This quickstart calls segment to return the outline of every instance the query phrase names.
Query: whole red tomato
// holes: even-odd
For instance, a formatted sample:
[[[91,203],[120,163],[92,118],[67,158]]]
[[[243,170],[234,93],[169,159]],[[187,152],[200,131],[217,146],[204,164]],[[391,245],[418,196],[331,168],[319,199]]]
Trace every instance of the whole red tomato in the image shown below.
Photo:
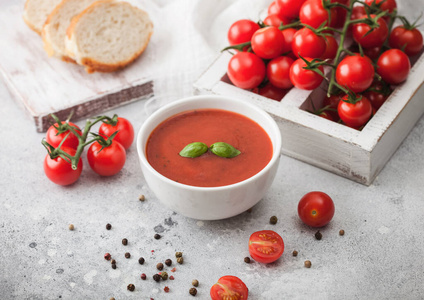
[[[103,148],[97,141],[92,144],[87,152],[87,159],[92,170],[96,173],[102,176],[111,176],[117,174],[123,167],[125,163],[126,159],[126,153],[124,147],[120,143],[113,141],[110,145]]]
[[[114,142],[119,142],[125,149],[129,149],[134,139],[134,130],[132,124],[126,119],[118,116],[117,123],[113,125],[107,122],[102,124],[99,129],[99,134],[105,137],[110,137],[114,132],[119,131],[114,138]]]
[[[336,69],[336,79],[337,83],[344,87],[345,87],[354,92],[357,93],[364,91],[372,84],[375,72],[371,60],[367,57],[362,57],[358,55],[354,55],[345,57],[339,64]]]
[[[308,90],[312,90],[316,88],[320,85],[323,80],[322,76],[312,70],[304,69],[307,65],[303,60],[299,58],[292,65],[290,69],[290,79],[294,86],[300,89]],[[324,72],[323,68],[321,65],[319,68],[320,72]],[[305,58],[308,62],[312,61],[312,58]]]
[[[367,17],[367,14],[364,6],[362,5],[357,5],[359,6],[354,6],[352,10],[351,16],[351,20],[361,19]]]
[[[368,24],[364,23],[358,23],[353,25],[352,31],[354,40],[364,48],[381,47],[388,36],[389,32],[387,24],[381,17],[377,21],[380,26],[371,30],[371,28]],[[375,15],[370,15],[371,17],[375,17]]]
[[[339,46],[336,40],[332,35],[327,35],[329,36],[325,36],[326,49],[324,53],[321,57],[321,59],[325,60],[326,59],[333,59],[335,58],[337,53],[338,47]]]
[[[340,119],[339,118],[337,111],[338,105],[340,101],[343,96],[342,94],[339,94],[335,95],[325,96],[324,100],[323,101],[323,107],[327,107],[332,110],[329,110],[325,112],[333,117],[331,118],[335,121]]]
[[[366,4],[371,6],[373,3],[374,2],[379,6],[380,10],[389,12],[389,13],[393,12],[396,7],[397,9],[397,5],[395,0],[365,0],[365,2]]]
[[[281,18],[286,18],[286,16],[285,15],[281,13],[281,10],[276,1],[273,1],[268,7],[267,15],[271,15],[275,14],[279,16]]]
[[[59,126],[56,122],[54,125],[50,126],[46,133],[46,141],[51,145],[56,148],[57,148],[64,138],[66,137],[66,139],[62,145],[62,146],[71,148],[75,149],[79,146],[79,141],[78,137],[73,134],[70,130],[63,131],[63,125]],[[78,126],[71,122],[67,122],[70,126],[74,127],[75,131],[80,135],[82,134],[80,129]],[[66,122],[62,120],[61,124],[66,124]]]
[[[293,28],[288,28],[281,31],[285,41],[284,45],[286,46],[283,49],[283,53],[287,53],[292,51],[292,43],[294,34],[298,31],[297,30]]]
[[[286,25],[290,23],[290,21],[286,18],[281,18],[279,15],[275,14],[271,14],[266,17],[263,22],[265,25],[277,27],[277,28],[281,25]]]
[[[302,57],[319,58],[323,55],[326,49],[326,45],[325,40],[323,37],[316,34],[311,30],[307,28],[302,28],[295,33],[293,37],[292,46],[292,51],[297,57],[302,56]]]
[[[411,67],[409,58],[405,53],[400,50],[396,49],[391,49],[382,53],[377,62],[377,71],[384,81],[390,84],[398,84],[406,80],[408,76]]]
[[[250,20],[246,19],[242,19],[237,21],[230,26],[227,36],[230,45],[234,45],[243,43],[248,42],[250,41],[255,31],[259,29],[260,27],[258,24]]]
[[[366,124],[371,117],[373,109],[371,103],[366,97],[362,96],[362,98],[354,103],[351,103],[348,96],[346,94],[339,103],[338,108],[338,113],[341,120],[348,126],[352,128],[357,129]]]
[[[364,54],[372,60],[377,59],[381,53],[381,51],[382,47],[378,46],[377,47],[362,49],[364,50]]]
[[[275,261],[280,258],[284,251],[284,243],[282,238],[279,234],[274,231],[270,230],[263,230],[261,231],[255,232],[250,236],[249,241],[249,252],[252,258],[258,262],[263,263],[271,263]]]
[[[331,198],[325,193],[318,191],[314,191],[308,193],[302,197],[298,204],[298,214],[301,220],[307,225],[314,227],[322,227],[328,224],[332,219],[334,215],[335,211],[335,207],[333,202]]]
[[[336,16],[337,14],[336,20],[334,26],[337,28],[343,27],[346,20],[347,12],[347,10],[341,7],[337,7],[335,8],[336,12]],[[331,0],[332,3],[339,3],[348,6],[350,5],[350,0]]]
[[[323,0],[307,0],[301,7],[299,13],[299,18],[301,23],[306,24],[312,27],[317,28],[324,22],[325,26],[335,27],[337,20],[337,10],[334,8],[330,9],[330,15],[328,12],[323,6]]]
[[[279,57],[275,58],[268,63],[267,68],[267,77],[272,84],[278,88],[287,89],[291,88],[293,85],[290,79],[290,68],[294,61],[290,57],[284,56]]]
[[[229,78],[234,85],[240,88],[245,89],[252,89],[258,86],[264,80],[266,72],[266,67],[264,61],[256,55],[252,53],[248,52],[238,52],[230,59],[227,72]]]
[[[281,101],[286,94],[287,94],[287,90],[279,88],[276,87],[269,82],[264,86],[253,91],[262,96],[273,100],[280,101]]]
[[[387,99],[390,95],[391,91],[389,87],[385,87],[381,82],[375,81],[368,90],[363,93],[364,96],[370,101],[373,108],[377,111]]]
[[[280,8],[282,14],[288,18],[290,19],[294,19],[299,17],[299,12],[301,7],[306,0],[276,0],[277,3]]]
[[[408,29],[401,25],[394,28],[391,33],[389,39],[389,43],[390,47],[403,50],[408,56],[413,56],[417,54],[422,51],[423,45],[423,37],[420,31],[415,28]]]
[[[242,280],[235,276],[227,275],[220,278],[217,283],[216,283],[211,287],[210,294],[212,300],[228,300],[232,299],[237,300],[248,300],[248,289]]]
[[[265,27],[258,30],[253,34],[251,41],[251,45],[253,50],[255,54],[262,58],[267,59],[271,59],[279,56],[282,54],[285,47],[285,40],[280,30],[273,26]]]
[[[44,171],[46,175],[50,180],[56,184],[64,186],[72,184],[77,181],[81,174],[83,168],[83,164],[81,158],[79,159],[76,170],[72,169],[71,163],[61,157],[60,156],[54,159],[50,158],[49,154],[47,154],[44,160]],[[62,146],[60,149],[72,156],[75,156],[76,150],[72,148]]]

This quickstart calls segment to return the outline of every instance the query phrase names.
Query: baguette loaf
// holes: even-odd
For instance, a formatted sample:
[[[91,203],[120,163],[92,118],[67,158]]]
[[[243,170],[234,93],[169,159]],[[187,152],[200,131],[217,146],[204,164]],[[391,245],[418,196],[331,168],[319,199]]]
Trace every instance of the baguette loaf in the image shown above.
[[[39,34],[41,34],[43,26],[48,16],[61,1],[62,0],[27,0],[25,4],[23,18],[27,25],[33,30]]]
[[[67,31],[66,39],[65,43],[68,56],[72,58],[79,64],[83,65],[88,73],[96,72],[112,72],[120,69],[128,65],[140,56],[147,46],[153,31],[153,25],[147,13],[140,9],[125,2],[117,2],[113,0],[101,0],[94,3],[73,19]]]
[[[83,10],[96,1],[97,0],[63,0],[49,15],[43,27],[42,34],[45,49],[49,56],[55,56],[61,58],[66,61],[72,61],[67,57],[65,44],[66,32],[67,29],[71,23],[71,19],[83,11]]]

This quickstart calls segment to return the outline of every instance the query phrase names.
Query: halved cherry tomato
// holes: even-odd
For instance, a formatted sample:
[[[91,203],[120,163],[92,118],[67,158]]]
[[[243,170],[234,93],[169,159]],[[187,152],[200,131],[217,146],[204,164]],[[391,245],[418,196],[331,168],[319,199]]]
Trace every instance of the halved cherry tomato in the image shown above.
[[[264,61],[256,55],[252,53],[248,52],[238,52],[230,59],[227,72],[229,78],[234,85],[240,88],[245,89],[252,89],[258,86],[264,80],[266,72],[266,67]]]
[[[94,172],[102,176],[111,176],[117,174],[123,167],[125,163],[126,159],[126,153],[124,147],[119,143],[113,140],[110,145],[102,149],[102,147],[97,141],[92,144],[87,152],[87,159],[91,168],[92,168]]]
[[[83,167],[83,163],[80,157],[76,170],[73,170],[71,163],[61,157],[58,157],[52,160],[48,154],[47,154],[44,160],[44,171],[46,175],[50,180],[56,184],[64,186],[72,184],[77,181],[81,174]],[[72,156],[75,156],[76,150],[72,148],[62,146],[60,149]]]
[[[287,89],[291,88],[293,85],[290,79],[290,68],[294,61],[290,57],[284,56],[279,57],[275,58],[268,63],[267,68],[267,77],[272,84],[278,88]]]
[[[404,51],[408,56],[412,56],[418,54],[422,50],[423,46],[423,37],[420,31],[415,28],[410,29],[406,29],[405,27],[401,25],[394,28],[391,33],[389,39],[389,43],[390,47],[400,49]]]
[[[301,23],[306,24],[314,28],[318,28],[320,25],[325,24],[325,26],[335,27],[337,20],[337,10],[334,8],[330,9],[330,14],[323,6],[323,0],[307,0],[301,7],[299,13],[299,18]]]
[[[314,227],[322,227],[328,224],[332,219],[334,215],[335,211],[335,207],[333,201],[326,193],[318,191],[314,191],[308,193],[302,197],[298,204],[298,214],[301,220],[307,225]]]
[[[396,49],[389,49],[381,54],[377,62],[377,71],[384,81],[390,84],[398,84],[405,81],[408,76],[411,67],[409,58],[405,53],[400,50]]]
[[[263,263],[271,263],[275,261],[280,258],[284,251],[284,243],[282,238],[279,234],[274,231],[270,230],[263,230],[261,231],[255,232],[250,236],[249,241],[249,252],[252,258],[258,262]]]
[[[271,26],[269,27],[265,27],[258,30],[253,34],[251,41],[251,45],[253,50],[255,54],[262,58],[267,59],[271,59],[277,57],[282,54],[285,47],[285,40],[280,30],[277,27]]]
[[[299,58],[291,65],[290,72],[290,79],[294,86],[301,89],[308,90],[312,90],[318,87],[323,82],[323,77],[317,73],[311,70],[303,69],[308,65],[303,60]],[[324,71],[322,65],[318,69],[323,73]],[[313,59],[306,57],[305,59],[310,62]]]
[[[234,45],[244,43],[250,41],[255,31],[256,31],[260,28],[258,24],[250,20],[246,19],[242,19],[237,21],[230,26],[227,36],[230,45]]]
[[[118,121],[114,126],[110,124],[106,123],[102,123],[99,129],[99,134],[107,138],[111,136],[114,132],[119,131],[114,138],[114,142],[119,142],[127,151],[131,145],[134,139],[134,130],[132,124],[126,119],[118,116]]]
[[[326,49],[326,45],[325,41],[323,37],[316,34],[308,28],[302,28],[295,33],[293,37],[292,46],[292,51],[297,57],[302,56],[302,57],[319,58],[323,55]]]
[[[62,146],[67,147],[69,147],[75,149],[78,147],[79,143],[78,137],[76,136],[70,131],[69,130],[59,133],[57,129],[58,125],[56,122],[54,125],[50,126],[46,133],[46,141],[51,145],[56,148],[57,148],[64,138],[67,136],[67,137]],[[74,127],[75,131],[80,135],[82,134],[80,128],[72,122],[68,122],[70,126]],[[62,120],[61,124],[65,124],[66,122]],[[60,125],[59,128],[60,130]]]
[[[357,129],[366,124],[371,117],[373,108],[370,102],[366,97],[362,96],[361,100],[354,103],[347,102],[349,96],[345,95],[339,103],[338,108],[338,112],[339,116],[344,123],[349,127]]]
[[[358,55],[352,55],[344,58],[339,64],[336,69],[336,80],[338,84],[349,89],[354,92],[357,93],[364,91],[372,84],[375,72],[372,64],[370,59],[366,56],[362,57]]]
[[[387,24],[385,20],[380,17],[377,22],[379,25],[379,27],[372,29],[368,24],[364,23],[358,23],[353,25],[352,33],[353,33],[354,40],[364,48],[369,48],[382,46],[384,42],[388,36],[389,32]],[[370,15],[371,17],[375,17],[375,15]]]
[[[217,283],[216,283],[211,287],[210,294],[212,300],[248,300],[248,289],[242,280],[235,276],[227,275],[220,278]]]

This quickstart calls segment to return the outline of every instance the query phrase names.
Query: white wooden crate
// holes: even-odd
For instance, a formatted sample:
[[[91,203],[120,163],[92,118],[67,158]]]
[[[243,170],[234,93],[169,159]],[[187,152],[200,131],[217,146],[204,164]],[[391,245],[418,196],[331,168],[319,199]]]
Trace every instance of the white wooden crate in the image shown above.
[[[281,101],[275,101],[236,87],[225,80],[227,67],[231,54],[225,51],[217,59],[200,77],[194,85],[196,94],[208,93],[228,95],[245,100],[260,107],[272,115],[279,125],[282,134],[283,144],[282,153],[308,163],[369,186],[424,112],[424,55],[420,56],[414,64],[407,80],[396,88],[376,114],[361,131],[330,121],[306,111],[311,105],[311,100],[315,107],[320,107],[325,91],[321,89],[308,91],[292,88]]]

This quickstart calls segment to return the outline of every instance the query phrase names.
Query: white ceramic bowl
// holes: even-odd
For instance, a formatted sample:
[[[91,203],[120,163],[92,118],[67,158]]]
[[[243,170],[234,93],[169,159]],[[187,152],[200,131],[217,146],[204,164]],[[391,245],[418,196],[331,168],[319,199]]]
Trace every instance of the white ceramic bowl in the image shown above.
[[[137,136],[137,149],[143,174],[148,185],[160,201],[170,209],[188,217],[201,220],[214,220],[228,218],[241,213],[252,207],[262,199],[272,183],[278,167],[281,148],[281,134],[275,121],[263,110],[246,102],[232,98],[222,96],[202,95],[187,98],[173,102],[161,108],[150,116],[143,124]],[[182,184],[169,179],[157,172],[147,161],[145,150],[147,141],[151,133],[161,122],[174,115],[181,112],[203,108],[221,109],[238,113],[251,119],[257,123],[268,133],[273,145],[273,154],[271,160],[260,172],[245,180],[231,185],[216,187],[199,187]]]

